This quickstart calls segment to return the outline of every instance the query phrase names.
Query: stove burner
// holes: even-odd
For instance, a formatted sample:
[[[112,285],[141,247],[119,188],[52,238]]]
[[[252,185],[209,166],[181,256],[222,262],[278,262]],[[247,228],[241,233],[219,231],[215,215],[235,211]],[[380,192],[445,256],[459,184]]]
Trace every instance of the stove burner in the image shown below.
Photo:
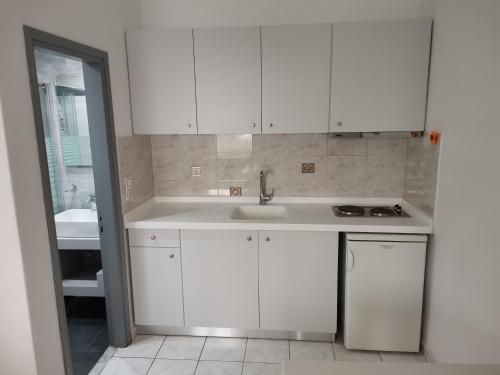
[[[345,216],[364,216],[365,212],[364,208],[359,206],[349,205],[346,205],[342,206],[337,206],[335,207],[338,213]]]
[[[385,217],[396,216],[397,214],[393,208],[385,207],[377,207],[370,209],[369,213],[371,215],[369,216]]]

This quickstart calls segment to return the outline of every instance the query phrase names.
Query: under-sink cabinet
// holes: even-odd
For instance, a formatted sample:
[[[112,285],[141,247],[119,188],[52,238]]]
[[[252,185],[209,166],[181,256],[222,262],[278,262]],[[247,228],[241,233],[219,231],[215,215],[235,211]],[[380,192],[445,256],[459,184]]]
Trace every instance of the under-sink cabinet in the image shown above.
[[[154,231],[134,229],[129,231],[129,236],[135,319],[137,325],[150,326],[205,327],[243,329],[258,329],[274,331],[295,331],[317,333],[335,333],[337,324],[337,286],[338,232],[281,231],[231,230],[178,230],[180,248],[156,247],[146,243]]]

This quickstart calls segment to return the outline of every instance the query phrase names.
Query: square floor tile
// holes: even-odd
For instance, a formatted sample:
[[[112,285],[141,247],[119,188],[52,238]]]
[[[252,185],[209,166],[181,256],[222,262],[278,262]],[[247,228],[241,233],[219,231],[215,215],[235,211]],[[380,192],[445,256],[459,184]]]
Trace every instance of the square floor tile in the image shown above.
[[[208,337],[207,339],[201,356],[201,360],[228,361],[243,361],[246,347],[247,339],[241,338],[226,338]]]
[[[380,362],[381,360],[378,352],[374,351],[351,350],[345,348],[342,342],[337,343],[333,343],[333,348],[334,352],[335,360],[340,361],[353,361]]]
[[[242,375],[282,375],[283,371],[282,364],[254,363],[244,363]]]
[[[165,339],[165,336],[145,335],[138,335],[128,347],[124,348],[117,348],[114,354],[115,357],[125,357],[148,358],[155,358],[162,344]]]
[[[195,374],[198,375],[241,375],[243,362],[229,362],[207,361],[200,361],[196,370]]]
[[[158,353],[157,358],[172,359],[185,359],[198,360],[202,351],[206,338],[204,337],[176,336],[168,336],[165,340],[163,344]]]
[[[106,365],[102,371],[100,375],[146,375],[154,359],[138,358],[125,358],[113,357]]]
[[[427,362],[426,358],[425,357],[422,353],[417,353],[395,352],[380,352],[380,354],[382,361],[387,362]]]
[[[276,363],[280,363],[284,360],[289,359],[289,340],[254,339],[248,339],[245,361],[248,362]]]
[[[334,360],[334,355],[333,350],[332,343],[328,342],[322,342],[300,341],[290,341],[290,358],[293,359],[325,360]]]
[[[159,359],[155,359],[147,375],[193,375],[196,369],[198,361],[194,360],[177,360]]]

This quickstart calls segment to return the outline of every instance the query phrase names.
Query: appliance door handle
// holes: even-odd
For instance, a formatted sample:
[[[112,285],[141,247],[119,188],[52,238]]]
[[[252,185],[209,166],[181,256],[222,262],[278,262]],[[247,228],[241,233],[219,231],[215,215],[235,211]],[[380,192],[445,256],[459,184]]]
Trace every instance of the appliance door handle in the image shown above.
[[[348,247],[347,262],[346,267],[346,271],[349,272],[353,269],[354,265],[354,255],[351,249],[349,248]]]

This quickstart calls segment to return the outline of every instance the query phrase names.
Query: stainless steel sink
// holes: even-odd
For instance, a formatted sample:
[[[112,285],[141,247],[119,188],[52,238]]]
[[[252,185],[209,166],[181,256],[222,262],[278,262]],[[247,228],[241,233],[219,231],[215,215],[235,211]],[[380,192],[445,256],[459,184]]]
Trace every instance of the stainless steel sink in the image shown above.
[[[231,214],[231,218],[235,220],[251,220],[256,221],[261,220],[265,221],[274,220],[282,220],[286,218],[287,214],[287,208],[283,206],[276,206],[272,205],[266,206],[261,205],[259,206],[255,205],[253,206],[249,205],[247,206],[240,206],[235,208]]]

